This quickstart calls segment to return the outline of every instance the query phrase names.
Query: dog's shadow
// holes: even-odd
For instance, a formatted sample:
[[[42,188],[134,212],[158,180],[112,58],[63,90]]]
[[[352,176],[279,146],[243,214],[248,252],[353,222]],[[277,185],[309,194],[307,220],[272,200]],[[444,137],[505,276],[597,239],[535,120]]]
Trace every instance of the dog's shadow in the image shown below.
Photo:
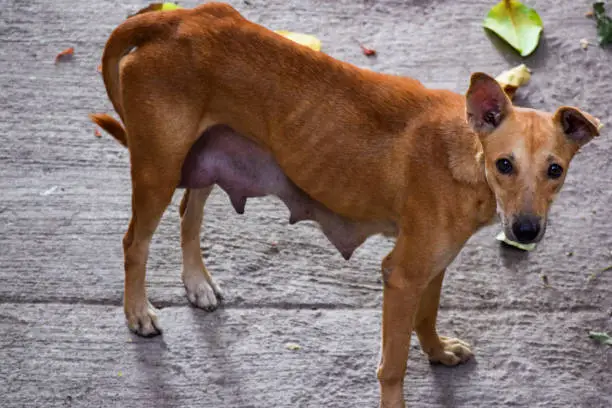
[[[461,405],[461,401],[457,401],[456,394],[466,394],[462,389],[470,387],[471,379],[476,373],[477,369],[477,360],[473,358],[466,363],[453,367],[449,367],[439,364],[430,364],[431,372],[435,387],[433,388],[439,391],[435,397],[439,406],[451,408]]]
[[[515,66],[523,63],[532,69],[536,69],[544,67],[549,56],[551,50],[546,37],[542,32],[539,43],[533,53],[526,57],[522,57],[519,53],[506,42],[497,35],[491,31],[483,28],[485,34],[492,43],[497,51],[510,65]]]
[[[169,365],[167,361],[169,348],[162,336],[144,339],[132,334],[132,342],[135,347],[135,351],[137,355],[136,363],[139,367],[138,372],[144,376],[144,381],[146,392],[152,395],[147,395],[146,400],[155,401],[155,406],[162,408],[171,408],[174,401],[179,399],[180,395],[175,394],[169,386],[170,380],[169,376],[179,374],[183,371],[181,367],[173,364]]]

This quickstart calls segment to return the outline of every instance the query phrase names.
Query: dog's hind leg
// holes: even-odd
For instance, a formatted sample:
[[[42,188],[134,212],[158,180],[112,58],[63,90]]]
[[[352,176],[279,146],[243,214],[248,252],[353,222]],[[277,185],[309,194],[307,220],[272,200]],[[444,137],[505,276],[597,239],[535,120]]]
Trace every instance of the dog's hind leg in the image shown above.
[[[210,311],[214,310],[223,296],[221,290],[205,267],[202,257],[200,245],[200,234],[203,217],[204,206],[213,186],[197,189],[186,189],[180,205],[181,227],[181,243],[183,258],[182,278],[188,299],[195,306]]]
[[[166,120],[168,114],[164,104],[150,105],[145,116],[136,103],[126,104],[126,118],[132,119],[126,122],[130,158],[132,185],[132,216],[124,241],[125,273],[124,308],[128,326],[134,332],[142,336],[153,336],[161,333],[154,310],[148,302],[146,290],[146,267],[151,239],[165,210],[170,202],[174,192],[180,182],[182,164],[191,146],[197,140],[199,111],[173,109],[173,120]],[[134,109],[133,114],[127,109]]]

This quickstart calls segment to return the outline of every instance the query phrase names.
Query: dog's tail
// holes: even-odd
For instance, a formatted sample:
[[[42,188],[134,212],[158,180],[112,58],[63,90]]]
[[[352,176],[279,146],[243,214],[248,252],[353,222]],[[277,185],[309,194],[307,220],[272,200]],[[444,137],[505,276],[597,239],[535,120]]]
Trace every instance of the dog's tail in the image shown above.
[[[179,20],[175,12],[166,11],[162,13],[143,13],[131,17],[117,27],[111,34],[106,44],[102,58],[102,73],[105,86],[108,96],[115,110],[123,121],[123,116],[120,86],[120,75],[119,68],[120,60],[134,48],[139,47],[152,40],[166,38],[176,30]],[[127,134],[121,123],[107,114],[90,114],[89,116],[92,121],[114,137],[118,142],[127,147]]]
[[[119,121],[108,115],[101,113],[96,114],[90,114],[89,117],[92,121],[103,129],[108,133],[114,137],[119,143],[126,147],[128,146],[127,141],[127,137],[126,132],[124,128]]]
[[[184,10],[180,9],[171,11],[144,13],[129,18],[117,27],[111,34],[106,44],[102,58],[102,74],[108,96],[115,110],[123,121],[123,116],[120,86],[120,77],[119,66],[120,60],[134,48],[139,47],[150,41],[167,38],[175,32],[180,20],[180,15]],[[111,123],[104,119],[105,124]]]

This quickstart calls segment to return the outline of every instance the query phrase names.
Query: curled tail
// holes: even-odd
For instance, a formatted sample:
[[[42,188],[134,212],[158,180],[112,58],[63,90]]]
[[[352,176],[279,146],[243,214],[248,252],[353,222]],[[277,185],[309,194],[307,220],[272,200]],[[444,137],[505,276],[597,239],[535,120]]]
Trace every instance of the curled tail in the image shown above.
[[[127,136],[125,130],[119,121],[106,114],[101,113],[99,114],[90,114],[89,117],[92,121],[114,137],[119,143],[126,147],[127,147]]]
[[[179,14],[185,10],[176,10],[173,11],[146,13],[129,18],[117,27],[111,34],[105,46],[102,61],[102,74],[108,96],[119,116],[123,119],[122,104],[120,90],[120,75],[119,68],[120,60],[133,49],[153,40],[167,38],[174,33],[179,22]]]
[[[102,61],[102,74],[108,96],[115,110],[123,121],[123,116],[120,86],[120,60],[134,48],[156,39],[166,38],[174,32],[178,23],[178,18],[175,12],[165,12],[163,13],[146,13],[131,17],[116,28],[111,34],[105,46]],[[90,114],[89,116],[92,121],[114,137],[118,142],[127,147],[127,134],[121,123],[107,114]]]

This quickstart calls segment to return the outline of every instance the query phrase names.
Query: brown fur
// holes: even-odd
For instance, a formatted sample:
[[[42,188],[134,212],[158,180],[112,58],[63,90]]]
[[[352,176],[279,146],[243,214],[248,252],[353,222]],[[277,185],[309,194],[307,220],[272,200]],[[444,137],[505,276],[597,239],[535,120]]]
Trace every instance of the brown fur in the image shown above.
[[[203,131],[216,124],[224,124],[269,150],[288,177],[308,195],[336,213],[357,221],[392,222],[398,230],[395,247],[382,263],[384,282],[382,337],[382,357],[378,371],[382,407],[404,407],[403,382],[412,331],[416,331],[422,347],[432,361],[454,366],[473,355],[464,341],[437,336],[436,321],[443,273],[472,234],[492,221],[498,208],[505,226],[522,213],[536,214],[545,220],[550,204],[565,178],[552,180],[545,175],[552,160],[566,168],[578,148],[598,133],[591,117],[574,108],[563,107],[554,114],[513,107],[496,82],[485,74],[474,74],[466,97],[449,91],[429,90],[416,80],[367,71],[301,46],[245,19],[228,5],[211,3],[196,8],[134,16],[119,26],[108,39],[103,58],[103,77],[109,97],[127,129],[106,115],[95,115],[91,118],[129,148],[133,191],[132,218],[124,239],[125,261],[125,311],[129,326],[143,336],[160,332],[155,313],[148,303],[145,288],[145,267],[150,239],[179,182],[183,159]],[[183,279],[189,295],[192,285],[210,285],[212,295],[221,293],[203,264],[199,248],[200,222],[208,190],[187,190],[181,206],[181,240],[183,251]],[[510,156],[518,172],[510,175],[499,174],[495,162],[501,157]]]

